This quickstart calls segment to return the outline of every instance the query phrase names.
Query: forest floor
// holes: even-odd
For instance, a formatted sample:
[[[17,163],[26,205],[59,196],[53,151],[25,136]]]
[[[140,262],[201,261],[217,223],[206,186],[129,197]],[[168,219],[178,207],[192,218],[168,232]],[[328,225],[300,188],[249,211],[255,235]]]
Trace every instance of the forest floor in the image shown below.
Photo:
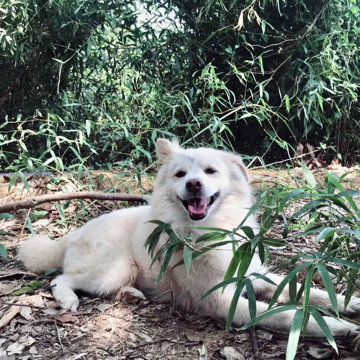
[[[285,359],[287,342],[286,336],[259,329],[254,332],[239,332],[233,328],[228,334],[224,329],[224,325],[210,319],[196,317],[172,311],[170,306],[145,301],[136,305],[95,298],[80,293],[79,313],[69,313],[60,309],[54,301],[48,285],[55,274],[40,277],[28,272],[16,258],[19,245],[31,235],[31,229],[36,233],[45,232],[56,239],[90,219],[126,205],[120,202],[83,200],[83,206],[77,201],[72,201],[67,208],[61,210],[53,203],[47,203],[30,210],[16,210],[11,218],[0,219],[0,241],[7,249],[7,260],[2,262],[0,270],[0,359],[154,359],[232,359]],[[30,191],[26,190],[22,182],[16,182],[9,193],[9,178],[0,176],[0,205],[28,197],[59,192],[72,191],[86,184],[93,190],[119,188],[121,192],[143,193],[141,187],[151,191],[155,179],[143,177],[140,188],[137,180],[112,171],[92,171],[90,179],[83,176],[81,184],[74,176],[53,177],[49,176],[28,178]],[[335,353],[327,343],[307,339],[299,342],[297,359],[360,359],[360,353],[356,353],[354,344],[344,340],[338,342],[339,354]],[[303,180],[301,170],[260,170],[251,171],[253,188],[260,189],[278,184],[298,187]],[[314,252],[317,245],[312,237],[297,239],[295,246]],[[347,188],[360,189],[360,178],[358,168],[349,177],[350,181],[343,184]],[[320,169],[314,172],[319,183],[324,183],[325,171]],[[288,260],[285,248],[284,253],[273,257],[274,263]],[[254,344],[260,348],[256,358],[254,354]],[[339,176],[349,169],[337,168]],[[322,287],[322,283],[315,280],[314,286]],[[85,218],[83,212],[86,206]]]

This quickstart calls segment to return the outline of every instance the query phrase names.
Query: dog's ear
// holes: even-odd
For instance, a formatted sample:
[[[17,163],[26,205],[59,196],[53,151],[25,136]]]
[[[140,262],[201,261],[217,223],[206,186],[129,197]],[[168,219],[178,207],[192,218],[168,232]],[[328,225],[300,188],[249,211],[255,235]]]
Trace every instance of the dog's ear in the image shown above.
[[[250,177],[247,169],[243,162],[242,158],[238,155],[232,155],[232,159],[233,163],[235,163],[240,169],[244,175],[248,183],[250,183]]]
[[[158,138],[156,142],[156,149],[157,155],[160,159],[164,161],[165,160],[172,154],[177,152],[181,149],[180,147],[177,138],[172,141],[166,140],[167,139]]]

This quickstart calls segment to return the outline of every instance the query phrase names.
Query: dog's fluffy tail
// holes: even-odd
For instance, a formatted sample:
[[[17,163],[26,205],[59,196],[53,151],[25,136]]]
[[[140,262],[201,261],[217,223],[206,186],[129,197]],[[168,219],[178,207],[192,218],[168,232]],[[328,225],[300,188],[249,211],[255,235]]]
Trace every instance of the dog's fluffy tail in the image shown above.
[[[61,269],[62,267],[66,249],[66,236],[58,241],[54,241],[45,235],[35,235],[23,243],[20,247],[18,257],[25,265],[28,270],[35,273],[43,273],[52,268]]]

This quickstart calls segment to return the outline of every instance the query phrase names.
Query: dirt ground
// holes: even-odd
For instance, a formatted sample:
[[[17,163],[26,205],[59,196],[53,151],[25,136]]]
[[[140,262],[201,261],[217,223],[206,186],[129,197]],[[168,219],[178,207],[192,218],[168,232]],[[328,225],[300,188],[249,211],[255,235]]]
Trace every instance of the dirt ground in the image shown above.
[[[8,249],[7,260],[1,264],[0,273],[0,359],[133,359],[225,359],[229,360],[244,359],[285,359],[287,342],[285,336],[260,329],[251,332],[239,332],[235,329],[225,333],[224,325],[212,320],[173,312],[170,306],[145,301],[139,304],[126,304],[103,299],[96,299],[81,293],[79,313],[69,313],[58,308],[51,295],[49,283],[55,274],[40,277],[28,272],[16,259],[17,248],[33,232],[45,232],[54,237],[59,237],[93,217],[129,204],[108,201],[92,202],[87,200],[82,203],[87,209],[84,217],[82,205],[73,200],[61,215],[56,204],[48,203],[31,210],[19,210],[13,213],[13,218],[0,219],[0,242]],[[29,177],[30,193],[21,182],[16,182],[12,189],[8,192],[9,178],[0,177],[0,205],[28,197],[78,189],[85,184],[92,190],[100,190],[118,188],[120,192],[144,193],[143,187],[151,192],[155,176],[141,178],[141,185],[136,179],[114,172],[95,171],[91,173],[91,179],[84,177],[81,184],[74,176],[57,177],[54,181],[51,177]],[[316,342],[307,339],[300,342],[296,359],[360,359],[360,353],[356,353],[354,344],[344,340],[338,342],[339,355],[325,342]],[[298,187],[303,180],[300,169],[266,171],[262,169],[251,171],[253,187],[258,189],[278,184]],[[351,173],[345,188],[360,189],[360,178],[358,168]],[[309,239],[299,239],[299,246],[314,249],[314,243]],[[323,183],[325,175],[324,170],[318,170],[314,172],[319,183]],[[349,169],[335,169],[340,175]],[[256,345],[260,350],[255,355]],[[39,216],[39,211],[47,212]]]

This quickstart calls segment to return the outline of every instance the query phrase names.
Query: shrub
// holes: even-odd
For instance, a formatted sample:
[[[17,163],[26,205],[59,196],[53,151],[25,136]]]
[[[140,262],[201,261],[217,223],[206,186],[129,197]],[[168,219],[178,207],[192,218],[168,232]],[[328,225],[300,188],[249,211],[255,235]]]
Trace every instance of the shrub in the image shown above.
[[[271,0],[262,2],[222,0],[175,1],[161,0],[87,2],[67,0],[0,1],[0,69],[1,127],[0,131],[1,167],[10,170],[35,170],[43,167],[70,170],[79,166],[110,167],[120,161],[139,163],[152,161],[153,141],[155,137],[176,135],[195,145],[204,143],[219,147],[234,148],[239,152],[273,159],[287,157],[299,141],[335,146],[345,161],[357,161],[359,145],[358,126],[359,40],[357,22],[359,8],[354,0],[333,0],[286,2]]]

